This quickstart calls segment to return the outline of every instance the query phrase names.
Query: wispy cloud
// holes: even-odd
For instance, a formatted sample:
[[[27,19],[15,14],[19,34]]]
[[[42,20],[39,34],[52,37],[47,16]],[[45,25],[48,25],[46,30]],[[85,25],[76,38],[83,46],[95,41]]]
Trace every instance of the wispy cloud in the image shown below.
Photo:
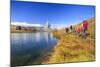
[[[28,27],[26,26],[31,27],[33,26],[38,27],[42,27],[44,25],[38,24],[31,24],[24,22],[11,22],[11,25],[15,25],[24,26]]]
[[[66,27],[70,27],[70,25],[76,25],[80,23],[67,23],[65,24],[51,24],[51,27],[54,28],[61,29]]]

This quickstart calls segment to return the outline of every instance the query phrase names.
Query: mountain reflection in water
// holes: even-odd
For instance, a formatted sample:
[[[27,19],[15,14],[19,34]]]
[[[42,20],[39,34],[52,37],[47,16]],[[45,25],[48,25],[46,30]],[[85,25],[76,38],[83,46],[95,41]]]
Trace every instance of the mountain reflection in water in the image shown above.
[[[52,33],[48,32],[39,32],[35,33],[11,33],[11,65],[23,65],[27,64],[27,63],[30,59],[34,59],[32,60],[35,61],[35,59],[39,58],[45,54],[51,51],[56,44],[57,43],[57,39],[52,36]],[[29,63],[30,65],[33,63]]]

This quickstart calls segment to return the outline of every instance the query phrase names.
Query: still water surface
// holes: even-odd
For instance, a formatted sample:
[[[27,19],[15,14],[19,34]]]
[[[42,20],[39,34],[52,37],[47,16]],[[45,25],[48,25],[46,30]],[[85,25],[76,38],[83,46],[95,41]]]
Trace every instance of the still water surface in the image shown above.
[[[34,64],[33,61],[34,62],[36,63],[35,64],[40,64],[40,62],[36,62],[35,61],[37,61],[35,60],[39,58],[44,55],[45,55],[52,50],[55,45],[56,45],[57,41],[58,40],[54,37],[52,35],[50,32],[39,32],[35,33],[11,33],[11,65],[24,65],[31,64],[29,65]]]

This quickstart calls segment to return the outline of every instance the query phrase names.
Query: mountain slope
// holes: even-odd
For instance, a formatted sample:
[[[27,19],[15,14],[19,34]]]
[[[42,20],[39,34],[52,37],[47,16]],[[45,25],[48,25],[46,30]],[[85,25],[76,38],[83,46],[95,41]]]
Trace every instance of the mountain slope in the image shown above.
[[[94,61],[95,59],[95,20],[96,19],[92,18],[87,20],[88,22],[88,31],[86,31],[90,34],[85,37],[87,38],[83,38],[77,35],[72,33],[66,34],[64,29],[60,30],[53,31],[53,35],[58,38],[59,38],[59,40],[57,44],[54,48],[54,50],[50,57],[49,56],[49,60],[43,62],[43,64],[48,63],[46,64],[57,63],[74,62],[78,62],[89,61]],[[76,25],[75,26],[75,27],[80,26],[81,22],[80,24]]]

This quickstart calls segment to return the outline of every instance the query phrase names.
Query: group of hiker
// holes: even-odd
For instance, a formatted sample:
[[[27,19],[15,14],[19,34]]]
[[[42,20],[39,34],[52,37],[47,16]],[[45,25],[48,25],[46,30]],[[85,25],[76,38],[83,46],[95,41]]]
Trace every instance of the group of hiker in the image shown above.
[[[85,20],[84,20],[81,25],[80,25],[76,27],[71,25],[70,27],[65,28],[66,32],[66,34],[70,33],[74,33],[80,36],[85,37],[86,37],[87,33],[88,26],[88,22]]]

